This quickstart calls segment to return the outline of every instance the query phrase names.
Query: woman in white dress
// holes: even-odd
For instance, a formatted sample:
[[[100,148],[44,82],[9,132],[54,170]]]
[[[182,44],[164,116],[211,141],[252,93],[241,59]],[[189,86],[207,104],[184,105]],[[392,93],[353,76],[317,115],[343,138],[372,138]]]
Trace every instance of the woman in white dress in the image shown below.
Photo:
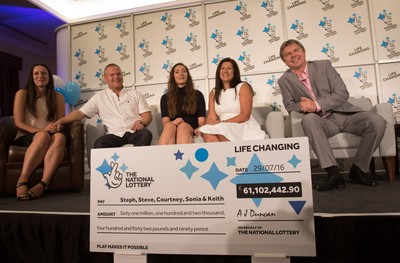
[[[244,140],[259,140],[265,138],[265,133],[255,119],[251,116],[252,110],[254,92],[248,83],[241,81],[240,71],[236,61],[230,58],[225,58],[217,65],[215,87],[209,94],[209,110],[206,121],[206,124],[199,129],[203,136],[205,142],[237,141]]]

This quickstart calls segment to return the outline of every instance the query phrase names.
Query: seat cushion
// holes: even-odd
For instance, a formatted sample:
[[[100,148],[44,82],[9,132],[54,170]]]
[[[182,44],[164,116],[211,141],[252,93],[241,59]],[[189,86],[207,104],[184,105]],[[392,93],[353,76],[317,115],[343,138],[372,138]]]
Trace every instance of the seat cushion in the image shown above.
[[[362,137],[348,133],[343,132],[329,138],[328,140],[330,145],[331,145],[332,149],[345,149],[358,148],[361,138]]]

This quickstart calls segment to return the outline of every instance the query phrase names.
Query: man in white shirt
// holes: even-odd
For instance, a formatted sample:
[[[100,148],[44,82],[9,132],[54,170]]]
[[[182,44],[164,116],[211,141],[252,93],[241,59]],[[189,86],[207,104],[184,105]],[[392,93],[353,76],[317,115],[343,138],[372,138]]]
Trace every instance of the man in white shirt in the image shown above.
[[[104,70],[104,78],[109,87],[97,93],[84,105],[79,109],[72,112],[53,124],[57,127],[63,124],[71,122],[75,120],[80,120],[86,117],[90,118],[98,114],[103,124],[106,126],[107,134],[97,139],[94,146],[96,148],[120,147],[126,144],[132,144],[136,146],[141,146],[150,145],[152,140],[152,133],[146,128],[152,120],[152,116],[150,108],[142,94],[132,89],[129,90],[123,87],[123,77],[121,68],[115,64],[108,64]]]

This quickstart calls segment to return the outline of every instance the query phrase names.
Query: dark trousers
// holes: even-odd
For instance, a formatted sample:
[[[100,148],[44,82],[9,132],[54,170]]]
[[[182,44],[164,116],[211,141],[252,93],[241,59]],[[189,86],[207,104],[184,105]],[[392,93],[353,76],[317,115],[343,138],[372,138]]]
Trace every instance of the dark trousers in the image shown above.
[[[113,134],[107,134],[97,139],[94,144],[94,148],[103,148],[120,147],[126,144],[132,144],[135,146],[146,146],[151,144],[152,138],[152,133],[147,129],[140,129],[142,130],[138,130],[133,133],[127,132],[121,137],[117,136]]]

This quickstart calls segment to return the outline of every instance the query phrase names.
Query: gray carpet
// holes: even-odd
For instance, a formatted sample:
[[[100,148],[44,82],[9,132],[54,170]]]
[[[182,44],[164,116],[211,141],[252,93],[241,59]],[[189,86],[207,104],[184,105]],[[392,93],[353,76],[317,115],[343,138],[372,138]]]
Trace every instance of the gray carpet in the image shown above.
[[[325,214],[341,215],[346,214],[350,215],[359,213],[364,214],[377,214],[396,213],[400,215],[400,177],[395,182],[389,183],[384,173],[381,173],[374,177],[378,182],[378,186],[373,188],[351,183],[346,183],[346,188],[342,189],[337,189],[326,192],[320,192],[313,190],[314,213],[318,215]],[[39,199],[25,202],[19,201],[13,196],[0,197],[0,212],[9,211],[21,212],[26,211],[32,212],[59,213],[90,213],[90,185],[89,180],[85,180],[85,185],[81,192],[51,192],[47,193]],[[323,176],[319,174],[312,174],[313,183],[320,181]],[[344,176],[347,180],[347,175]]]

